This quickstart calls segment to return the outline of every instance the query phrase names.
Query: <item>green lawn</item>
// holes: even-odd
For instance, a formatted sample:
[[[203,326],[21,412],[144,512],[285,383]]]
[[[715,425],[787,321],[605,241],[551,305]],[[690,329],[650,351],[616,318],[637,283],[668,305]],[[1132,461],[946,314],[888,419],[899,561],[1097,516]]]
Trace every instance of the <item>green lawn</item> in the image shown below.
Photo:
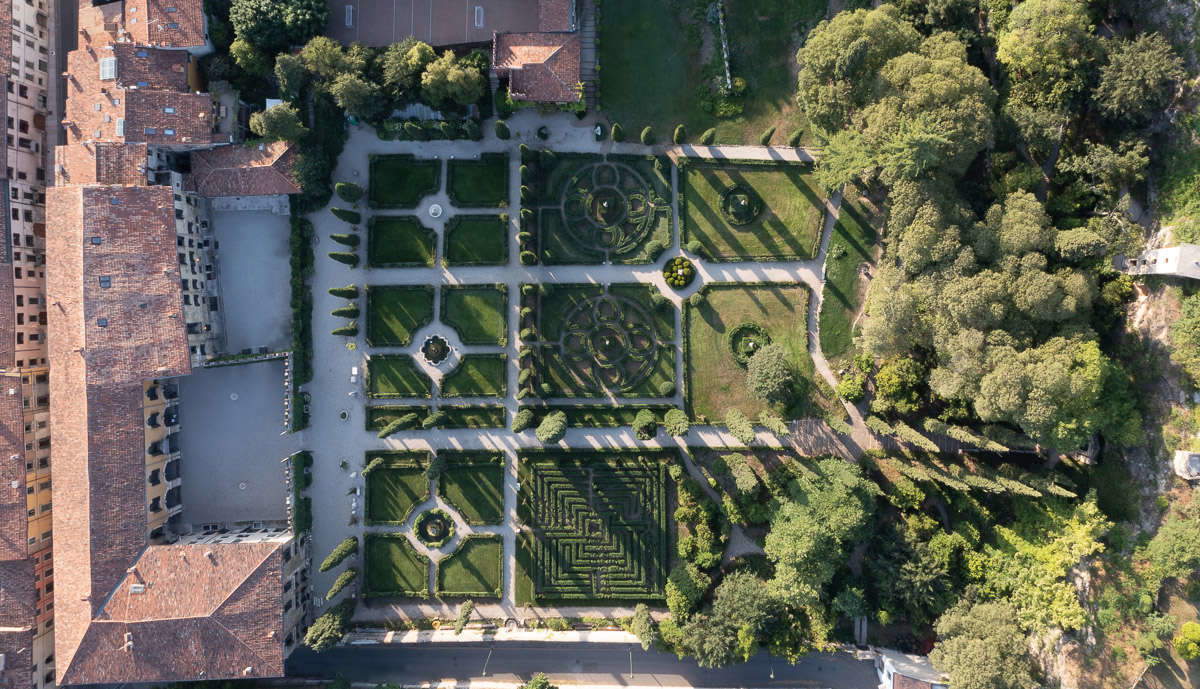
[[[425,597],[429,596],[428,583],[429,561],[414,549],[405,536],[398,534],[367,534],[365,538],[366,548],[366,596]]]
[[[368,524],[403,524],[412,508],[426,499],[429,493],[429,483],[424,473],[429,459],[427,453],[381,451],[367,453],[365,462],[369,463],[376,458],[384,458],[384,464],[370,472],[366,479],[366,502],[365,517]]]
[[[463,356],[459,364],[442,382],[441,393],[443,397],[500,397],[505,395],[507,389],[506,356],[502,354],[468,354]]]
[[[457,550],[439,563],[437,577],[438,597],[500,598],[501,594],[503,545],[500,536],[489,534],[472,536],[465,539]]]
[[[868,281],[862,278],[859,268],[865,263],[874,265],[874,248],[879,237],[869,223],[868,209],[848,198],[842,203],[838,220],[834,228],[825,265],[826,277],[819,319],[820,342],[823,354],[833,362],[850,351],[853,337],[853,321],[863,302]]]
[[[447,464],[439,479],[439,494],[452,506],[457,509],[470,524],[477,525],[500,524],[503,519],[503,490],[504,464],[502,455],[482,453],[462,453],[442,452],[438,455],[446,459]]]
[[[412,341],[413,332],[432,321],[434,296],[432,287],[422,285],[416,286],[384,286],[372,285],[367,287],[367,323],[366,340],[372,346],[408,346]]]
[[[447,193],[452,203],[460,208],[506,207],[509,197],[509,156],[505,153],[483,153],[479,160],[470,160],[456,159],[448,162]]]
[[[416,267],[433,265],[435,254],[436,235],[433,231],[425,227],[414,216],[372,216],[368,221],[368,267]]]
[[[431,382],[427,375],[418,369],[411,356],[406,354],[395,355],[372,355],[367,360],[368,396],[375,398],[431,397]]]
[[[507,297],[504,285],[442,286],[441,321],[455,329],[464,344],[473,345],[504,345],[507,333]]]
[[[685,354],[685,367],[688,373],[688,403],[691,417],[721,423],[729,409],[739,409],[753,420],[767,405],[751,395],[746,384],[745,370],[734,358],[729,346],[727,332],[745,321],[754,323],[765,329],[774,343],[780,343],[787,352],[798,378],[802,380],[796,402],[786,409],[779,410],[788,418],[816,415],[813,406],[821,394],[812,382],[815,373],[807,349],[806,318],[809,293],[804,285],[786,286],[753,286],[719,285],[705,288],[707,297],[702,306],[686,306],[687,350]]]
[[[369,164],[368,203],[371,208],[416,208],[421,200],[427,195],[435,193],[440,187],[441,161],[419,159],[407,154],[370,155]]]
[[[816,256],[824,214],[823,199],[813,182],[809,166],[795,165],[711,164],[692,161],[686,166],[682,178],[683,195],[681,211],[685,244],[694,240],[700,242],[706,255],[716,261],[761,260],[805,260]],[[748,225],[731,225],[722,211],[722,200],[727,190],[735,187],[750,190],[762,200],[762,210]]]
[[[702,34],[707,33],[708,45],[719,46],[716,26],[696,17],[679,15],[677,3],[636,0],[606,0],[600,12],[600,95],[604,112],[623,125],[633,138],[646,124],[654,127],[659,141],[668,141],[675,124],[683,122],[693,140],[711,126],[717,130],[716,143],[756,143],[766,127],[777,126],[776,144],[784,143],[795,128],[806,130],[805,141],[811,140],[805,119],[795,103],[795,53],[808,30],[827,14],[824,0],[740,0],[726,4],[726,22],[732,75],[747,80],[742,114],[719,119],[708,105],[706,81],[724,73],[717,47],[708,65],[701,60]],[[694,5],[701,14],[706,5]]]
[[[505,265],[508,261],[508,225],[501,216],[483,215],[460,215],[454,217],[447,223],[444,233],[444,262],[450,266],[481,265]]]

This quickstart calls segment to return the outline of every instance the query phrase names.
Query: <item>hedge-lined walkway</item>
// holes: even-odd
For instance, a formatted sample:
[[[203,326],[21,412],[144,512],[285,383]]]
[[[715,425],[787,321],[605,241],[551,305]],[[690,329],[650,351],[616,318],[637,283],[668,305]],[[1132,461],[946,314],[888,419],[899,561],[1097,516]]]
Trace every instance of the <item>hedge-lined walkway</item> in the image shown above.
[[[428,285],[435,287],[438,314],[442,285],[501,284],[507,285],[507,337],[503,347],[461,347],[460,353],[501,352],[507,355],[507,395],[501,398],[453,398],[453,404],[503,404],[511,417],[518,408],[517,400],[520,288],[521,283],[642,283],[656,286],[675,306],[675,332],[682,337],[682,303],[704,284],[749,282],[808,285],[813,295],[808,308],[809,346],[817,372],[833,386],[837,381],[820,353],[816,332],[829,238],[840,206],[839,193],[825,201],[825,219],[817,256],[807,261],[712,263],[691,256],[699,276],[689,288],[678,292],[664,284],[661,265],[684,252],[680,247],[679,168],[672,165],[672,230],[670,247],[654,265],[617,265],[521,266],[515,225],[520,211],[519,142],[564,152],[683,156],[804,163],[812,161],[811,151],[779,147],[713,146],[645,146],[635,143],[595,142],[588,118],[581,122],[571,115],[547,116],[524,110],[509,120],[513,139],[496,140],[489,122],[484,141],[384,142],[363,128],[353,130],[334,179],[366,183],[368,155],[376,153],[415,153],[418,157],[475,158],[486,152],[510,152],[508,243],[508,265],[443,267],[444,225],[457,214],[497,213],[497,209],[455,210],[445,192],[446,184],[411,210],[438,234],[439,255],[433,267],[399,268],[352,268],[319,257],[314,281],[315,378],[308,388],[313,400],[313,418],[307,444],[314,452],[314,513],[322,515],[314,525],[314,552],[323,554],[346,536],[381,531],[409,533],[412,520],[399,527],[364,527],[351,516],[351,506],[362,503],[362,479],[357,475],[366,452],[383,448],[423,450],[493,450],[505,454],[504,524],[472,530],[500,534],[504,543],[503,598],[498,602],[478,601],[476,615],[491,618],[614,616],[632,614],[632,607],[516,606],[517,451],[543,447],[531,430],[515,435],[508,428],[400,431],[383,441],[365,427],[362,392],[348,380],[351,367],[364,368],[368,348],[362,336],[356,338],[357,349],[347,349],[344,339],[325,334],[338,324],[328,311],[343,302],[327,294],[328,288],[347,284]],[[573,449],[617,449],[704,446],[717,448],[742,446],[724,427],[694,426],[684,439],[660,434],[651,441],[638,440],[631,428],[570,428],[558,447]],[[838,436],[819,418],[794,421],[786,438],[761,430],[755,445],[791,448],[805,455],[834,454],[850,459],[879,444],[851,407],[852,436]],[[399,617],[454,617],[458,601],[431,600],[392,602],[375,599],[359,605],[356,620],[381,622]],[[651,402],[684,406],[683,347],[675,347],[677,384],[673,397],[650,400],[619,398],[620,403]],[[344,229],[327,210],[311,216],[321,237]],[[386,353],[416,353],[428,332],[445,330],[436,323],[419,330],[406,348],[386,348]],[[337,571],[315,575],[315,592],[325,591]],[[436,220],[423,215],[431,202],[440,203],[449,212]],[[597,404],[604,398],[546,400],[555,404]],[[547,141],[539,141],[533,132],[548,121],[553,132]],[[433,405],[441,400],[440,380],[434,380]],[[438,502],[432,498],[412,515]],[[341,420],[337,411],[347,411],[348,420]]]

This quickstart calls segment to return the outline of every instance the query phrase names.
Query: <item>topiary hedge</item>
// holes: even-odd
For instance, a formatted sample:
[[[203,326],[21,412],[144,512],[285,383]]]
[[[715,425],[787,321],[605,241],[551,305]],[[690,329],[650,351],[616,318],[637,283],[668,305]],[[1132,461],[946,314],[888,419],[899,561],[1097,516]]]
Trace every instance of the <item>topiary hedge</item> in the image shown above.
[[[357,285],[349,285],[342,287],[333,287],[328,290],[329,294],[337,297],[349,299],[356,299],[359,295],[359,291]]]
[[[328,256],[334,260],[352,267],[356,267],[359,262],[359,258],[357,254],[353,252],[344,252],[338,251],[336,252],[329,252]]]
[[[351,224],[360,224],[362,219],[361,213],[355,210],[345,209],[335,207],[330,209],[332,214],[339,219]]]
[[[336,317],[355,319],[359,316],[360,311],[358,306],[354,305],[350,305],[337,308],[332,311],[331,314]]]
[[[654,133],[651,126],[647,126],[640,132],[640,140],[643,145],[650,145],[654,143]]]
[[[657,432],[658,422],[653,412],[648,409],[642,409],[637,412],[634,420],[633,427],[637,438],[645,441],[652,440]]]
[[[682,256],[678,256],[671,259],[664,265],[662,273],[664,278],[669,285],[676,289],[683,289],[689,286],[694,280],[696,276],[696,270],[694,264],[688,259]]]
[[[556,443],[563,438],[567,429],[567,421],[565,413],[561,411],[555,411],[546,415],[539,424],[536,430],[536,436],[541,443],[546,444]]]
[[[686,436],[690,429],[690,422],[686,413],[679,409],[671,409],[664,414],[663,425],[667,433],[673,436]]]
[[[747,366],[751,357],[763,347],[771,343],[772,339],[767,331],[757,324],[750,322],[745,322],[734,327],[726,334],[727,343],[736,362],[743,367]]]
[[[330,239],[335,242],[346,246],[357,247],[360,243],[361,239],[358,234],[350,233],[336,233],[330,235]]]
[[[319,567],[319,572],[325,572],[330,570],[335,567],[348,557],[353,554],[357,553],[359,548],[359,540],[355,537],[351,536],[346,538],[333,548],[329,554],[322,562]]]
[[[327,593],[325,597],[326,601],[330,601],[347,586],[357,578],[359,571],[357,568],[351,567],[344,571],[337,577]]]
[[[355,183],[351,182],[338,182],[335,186],[335,192],[338,197],[349,203],[356,203],[364,196],[364,189]]]
[[[699,139],[699,143],[706,146],[712,145],[714,143],[717,133],[715,128],[709,128],[703,132]]]
[[[525,407],[518,410],[513,418],[512,425],[512,432],[517,433],[522,432],[533,426],[535,419],[534,412],[530,409]]]
[[[352,337],[357,336],[358,332],[357,321],[353,321],[348,324],[335,329],[331,331],[331,334],[335,336],[341,336]]]
[[[496,120],[494,127],[495,134],[498,139],[507,140],[511,138],[511,132],[507,123],[502,120]]]

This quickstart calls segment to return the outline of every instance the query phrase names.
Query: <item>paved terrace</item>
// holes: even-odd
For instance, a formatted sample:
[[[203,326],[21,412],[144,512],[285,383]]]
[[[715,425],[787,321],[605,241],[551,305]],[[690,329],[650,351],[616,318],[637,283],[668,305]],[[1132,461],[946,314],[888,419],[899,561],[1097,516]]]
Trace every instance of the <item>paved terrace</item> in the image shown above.
[[[512,219],[509,266],[443,268],[440,253],[432,268],[351,268],[326,258],[329,234],[345,231],[346,225],[325,210],[311,216],[319,241],[313,286],[314,380],[307,386],[312,398],[312,425],[303,444],[314,453],[314,554],[319,558],[345,537],[377,529],[349,523],[352,508],[361,510],[364,483],[358,473],[368,450],[488,449],[502,451],[507,458],[504,525],[474,529],[501,533],[505,545],[503,597],[498,603],[477,602],[476,615],[487,618],[570,617],[629,615],[633,609],[616,607],[518,607],[515,603],[515,566],[517,510],[517,451],[542,447],[531,430],[517,435],[506,429],[403,431],[383,440],[365,429],[364,391],[348,379],[352,366],[363,370],[368,352],[415,352],[423,340],[423,330],[408,348],[371,348],[360,334],[356,349],[347,349],[344,339],[327,334],[341,323],[328,312],[345,302],[328,294],[328,288],[349,284],[452,285],[474,283],[505,283],[509,296],[507,347],[465,347],[466,351],[504,351],[508,356],[508,391],[517,390],[519,285],[523,283],[644,283],[656,285],[676,306],[706,283],[719,282],[803,283],[813,290],[808,307],[808,342],[817,372],[832,386],[838,383],[819,349],[817,330],[827,248],[841,202],[840,193],[828,199],[819,253],[813,260],[786,262],[707,263],[692,256],[700,277],[681,293],[666,287],[660,271],[666,260],[681,253],[678,195],[673,193],[672,246],[652,265],[521,266],[515,223],[520,211],[519,143],[565,152],[645,154],[736,160],[813,161],[813,151],[782,147],[740,146],[646,146],[636,143],[595,142],[591,117],[582,121],[565,114],[545,116],[526,110],[511,117],[512,140],[497,140],[488,122],[484,141],[389,142],[378,139],[370,128],[354,128],[334,177],[367,186],[369,154],[408,153],[427,158],[476,158],[484,152],[511,152],[509,215]],[[880,446],[880,440],[867,430],[857,409],[846,404],[852,422],[850,438],[835,434],[823,420],[807,419],[791,423],[792,433],[783,438],[760,430],[757,445],[792,448],[804,455],[834,454],[853,461],[864,450]],[[743,446],[722,427],[694,426],[686,438],[672,438],[661,432],[651,441],[638,440],[630,428],[570,429],[558,447],[580,449],[617,449],[704,446],[718,448]],[[358,609],[355,620],[381,622],[399,617],[454,616],[458,604],[431,599],[401,603],[367,599]],[[415,214],[440,237],[447,220],[456,214],[497,212],[456,210],[446,195],[444,179],[441,192],[425,199],[416,211],[387,211],[391,214]],[[683,406],[682,347],[677,347],[678,392],[674,398],[654,400]],[[326,591],[337,571],[315,575],[314,591]],[[455,404],[498,403],[496,398],[453,398]],[[439,219],[430,218],[425,209],[438,202],[448,211]],[[730,541],[747,552],[758,548],[743,535]],[[534,132],[545,122],[553,134],[544,142]],[[513,414],[519,405],[511,394],[501,401]],[[672,191],[678,190],[679,168],[671,166]],[[563,399],[562,403],[598,403],[604,399]],[[389,531],[411,533],[412,518],[402,528],[388,527]],[[438,557],[411,537],[409,541],[434,559]],[[681,333],[681,312],[676,310],[676,333]],[[624,403],[650,400],[616,398],[611,401]],[[435,377],[433,402],[440,400]],[[341,409],[349,412],[348,420],[338,419]],[[689,471],[699,477],[699,470],[689,462]],[[343,459],[350,469],[338,468]]]

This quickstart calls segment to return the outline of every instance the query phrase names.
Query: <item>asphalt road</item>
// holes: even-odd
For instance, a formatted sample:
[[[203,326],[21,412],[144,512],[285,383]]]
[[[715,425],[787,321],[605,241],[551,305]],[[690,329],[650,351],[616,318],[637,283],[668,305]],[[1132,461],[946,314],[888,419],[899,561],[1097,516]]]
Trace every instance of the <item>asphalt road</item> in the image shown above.
[[[331,678],[338,675],[355,682],[434,683],[441,681],[463,683],[473,680],[524,681],[537,672],[546,672],[554,683],[608,686],[721,687],[790,687],[841,689],[875,689],[877,681],[872,664],[844,654],[810,655],[794,666],[761,652],[747,663],[721,669],[703,670],[690,660],[678,660],[673,654],[642,650],[638,645],[586,643],[529,643],[507,642],[499,644],[473,643],[382,645],[339,647],[318,655],[301,646],[288,659],[287,670],[290,677]]]

